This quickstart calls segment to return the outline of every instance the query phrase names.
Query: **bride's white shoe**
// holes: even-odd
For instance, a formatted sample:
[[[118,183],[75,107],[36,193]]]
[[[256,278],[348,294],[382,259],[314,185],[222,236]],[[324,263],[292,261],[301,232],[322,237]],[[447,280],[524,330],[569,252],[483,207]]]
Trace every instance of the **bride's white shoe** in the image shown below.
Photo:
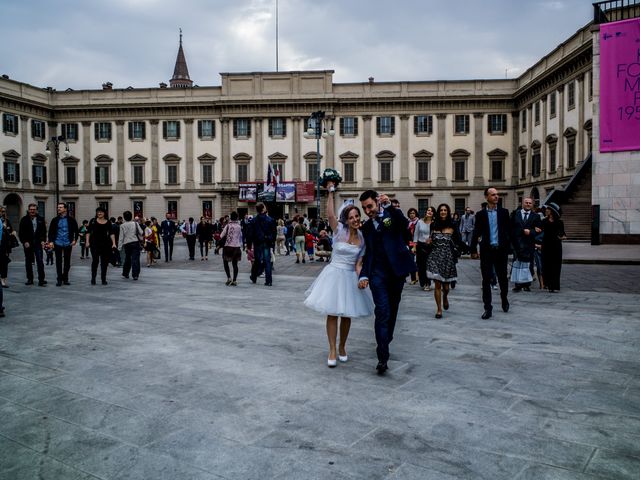
[[[345,356],[338,355],[338,358],[340,362],[344,362],[343,363],[348,361],[348,355],[343,355]]]
[[[333,368],[337,366],[337,360],[335,359],[330,359],[330,357],[327,361],[327,364],[329,368]]]

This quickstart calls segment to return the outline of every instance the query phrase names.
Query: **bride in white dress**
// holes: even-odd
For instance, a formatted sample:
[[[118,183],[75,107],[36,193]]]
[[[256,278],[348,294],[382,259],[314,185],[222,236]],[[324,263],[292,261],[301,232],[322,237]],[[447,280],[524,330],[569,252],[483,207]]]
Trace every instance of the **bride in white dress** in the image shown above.
[[[364,238],[359,230],[361,224],[360,211],[354,204],[344,205],[339,213],[339,219],[335,216],[334,196],[335,186],[329,181],[327,187],[329,191],[327,206],[329,224],[334,232],[331,262],[323,270],[306,292],[305,306],[327,315],[326,327],[329,344],[328,367],[336,367],[338,358],[342,363],[347,361],[346,343],[351,324],[351,318],[367,316],[373,314],[374,306],[370,289],[358,289],[358,279],[365,250]],[[337,350],[336,347],[339,316],[340,342]]]

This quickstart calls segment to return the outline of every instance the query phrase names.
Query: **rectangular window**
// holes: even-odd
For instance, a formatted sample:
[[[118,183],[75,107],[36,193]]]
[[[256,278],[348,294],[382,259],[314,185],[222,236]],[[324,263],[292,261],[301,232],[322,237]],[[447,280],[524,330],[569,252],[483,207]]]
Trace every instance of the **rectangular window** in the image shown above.
[[[417,163],[417,181],[425,182],[430,180],[430,162],[427,160],[418,160]]]
[[[167,203],[167,213],[169,213],[171,217],[171,218],[176,219],[178,218],[178,201],[176,200],[168,200]]]
[[[419,135],[423,135],[427,134],[429,135],[433,133],[433,115],[418,115],[414,117],[414,134]]]
[[[202,165],[202,183],[207,184],[212,184],[213,182],[213,165],[209,164],[206,164]]]
[[[20,165],[15,162],[4,162],[4,178],[5,182],[16,183],[20,181]]]
[[[469,126],[470,119],[469,115],[455,115],[454,120],[455,125],[454,129],[455,134],[468,134],[469,132],[470,124]]]
[[[556,150],[556,146],[554,145],[549,147],[549,170],[551,173],[555,172],[557,167]]]
[[[556,115],[556,92],[551,92],[553,93],[550,93],[548,98],[549,106],[549,110],[550,118],[554,118]]]
[[[392,162],[386,161],[381,161],[380,164],[380,181],[383,182],[391,182],[392,180]]]
[[[250,119],[234,119],[233,124],[233,136],[236,138],[249,138],[251,135],[251,130]]]
[[[576,155],[575,142],[575,138],[570,140],[567,143],[567,168],[571,169],[575,167],[576,163]]]
[[[588,74],[588,96],[589,100],[592,100],[593,94],[593,72],[591,69]]]
[[[213,139],[215,136],[215,124],[214,120],[198,120],[198,137],[201,139]]]
[[[343,178],[345,182],[355,182],[355,163],[351,162],[347,162],[343,164]]]
[[[504,180],[503,175],[503,160],[500,160],[494,159],[492,160],[491,161],[491,180],[495,181],[499,181]]]
[[[100,141],[104,142],[111,141],[112,135],[112,127],[110,122],[99,122],[94,124],[95,126],[94,136],[96,141]]]
[[[536,125],[539,125],[540,123],[540,106],[541,102],[539,101],[537,101],[534,105],[534,121]]]
[[[424,216],[424,215],[426,211],[429,206],[429,199],[427,198],[419,198],[417,201],[417,207],[419,214],[420,217]]]
[[[540,176],[541,170],[541,155],[539,151],[535,151],[532,155],[532,177],[536,177]]]
[[[238,164],[237,167],[237,181],[240,182],[247,182],[248,180],[248,164]]]
[[[488,120],[488,132],[491,134],[502,134],[506,133],[507,129],[507,118],[506,114],[491,114],[487,116]]]
[[[145,183],[144,178],[144,169],[145,169],[144,165],[140,165],[136,164],[132,166],[132,183],[135,185],[142,185]]]
[[[109,175],[110,167],[107,165],[100,166],[95,166],[95,181],[96,185],[109,185]]]
[[[203,200],[202,203],[202,216],[209,219],[213,218],[213,202],[210,200]],[[239,217],[243,219],[243,216]]]
[[[455,160],[454,163],[454,180],[457,181],[465,181],[466,179],[466,160]]]
[[[39,215],[44,218],[46,218],[45,215],[45,208],[46,204],[45,201],[39,200],[37,202],[37,209],[38,215]]]
[[[341,117],[339,122],[340,136],[358,136],[358,117]]]
[[[567,100],[568,105],[568,109],[573,109],[575,106],[575,82],[573,81],[567,85],[568,89]]]
[[[180,121],[163,121],[163,138],[167,140],[178,140],[180,137]]]
[[[308,163],[307,166],[307,173],[308,175],[307,180],[310,181],[317,181],[319,177],[318,165],[314,162],[315,163]]]
[[[395,134],[395,117],[389,116],[382,117],[376,117],[376,126],[377,134],[387,136]]]
[[[456,212],[461,215],[463,214],[466,208],[466,199],[464,198],[454,198],[454,212]]]
[[[42,165],[32,165],[32,180],[33,184],[38,185],[45,185],[47,181],[46,166]]]
[[[46,138],[46,127],[45,122],[38,120],[32,120],[31,124],[32,130],[32,138],[36,139],[41,140]]]
[[[68,185],[76,185],[77,183],[76,167],[74,166],[67,166],[65,169],[65,184]]]
[[[61,125],[61,135],[68,141],[78,141],[78,123],[66,123]]]
[[[167,184],[174,184],[172,185],[178,184],[178,165],[167,165]]]
[[[276,138],[282,138],[286,137],[286,119],[282,118],[273,118],[269,119],[268,126],[268,131],[269,137]]]
[[[75,218],[76,216],[76,202],[74,201],[66,201],[67,211],[69,216]]]
[[[146,126],[145,122],[141,122],[129,122],[128,127],[128,138],[133,141],[141,141],[145,140],[146,134],[145,129],[146,131]]]
[[[524,133],[527,129],[527,109],[525,108],[522,112],[521,118],[522,130]]]
[[[19,134],[18,133],[18,116],[16,115],[4,113],[3,116],[3,132],[15,135]]]
[[[273,171],[273,175],[276,176],[278,181],[281,182],[285,180],[285,164],[283,163],[273,163],[272,166]]]
[[[527,171],[526,170],[526,153],[522,153],[520,156],[520,179],[525,179]]]

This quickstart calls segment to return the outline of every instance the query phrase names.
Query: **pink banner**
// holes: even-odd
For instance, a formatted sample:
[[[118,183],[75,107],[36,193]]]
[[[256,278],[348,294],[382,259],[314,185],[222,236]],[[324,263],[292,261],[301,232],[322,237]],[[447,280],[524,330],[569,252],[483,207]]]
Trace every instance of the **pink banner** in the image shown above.
[[[640,19],[633,19],[624,21],[602,24],[600,29],[600,152],[640,150]]]

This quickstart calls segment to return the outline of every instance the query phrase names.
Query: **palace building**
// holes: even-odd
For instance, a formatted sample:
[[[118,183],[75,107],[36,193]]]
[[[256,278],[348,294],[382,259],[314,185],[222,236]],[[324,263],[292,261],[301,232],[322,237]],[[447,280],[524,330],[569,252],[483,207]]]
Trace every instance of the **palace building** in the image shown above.
[[[550,199],[562,204],[569,238],[619,243],[640,238],[638,151],[600,154],[599,150],[599,28],[602,18],[578,31],[517,78],[501,80],[390,82],[334,83],[332,70],[316,71],[221,73],[221,86],[194,86],[180,41],[173,78],[157,88],[117,88],[106,82],[100,90],[62,91],[37,87],[5,77],[0,78],[0,112],[3,120],[0,135],[0,202],[7,206],[13,221],[24,212],[27,204],[36,203],[44,217],[54,216],[56,200],[65,201],[78,219],[90,218],[99,204],[116,216],[126,210],[160,218],[170,211],[179,219],[204,215],[221,216],[233,210],[253,213],[252,205],[239,196],[239,184],[265,181],[269,164],[279,172],[279,182],[315,182],[323,168],[337,168],[345,179],[338,192],[343,199],[356,199],[363,190],[372,188],[398,198],[403,209],[447,202],[456,210],[480,208],[486,185],[497,186],[507,209],[516,207],[523,196],[532,196],[539,205]],[[269,209],[278,216],[306,213],[313,217],[317,214],[316,200],[275,203]],[[324,111],[326,125],[336,133],[318,141],[303,134],[314,125],[311,112]],[[51,137],[63,137],[57,159]],[[319,206],[324,216],[325,197]]]

